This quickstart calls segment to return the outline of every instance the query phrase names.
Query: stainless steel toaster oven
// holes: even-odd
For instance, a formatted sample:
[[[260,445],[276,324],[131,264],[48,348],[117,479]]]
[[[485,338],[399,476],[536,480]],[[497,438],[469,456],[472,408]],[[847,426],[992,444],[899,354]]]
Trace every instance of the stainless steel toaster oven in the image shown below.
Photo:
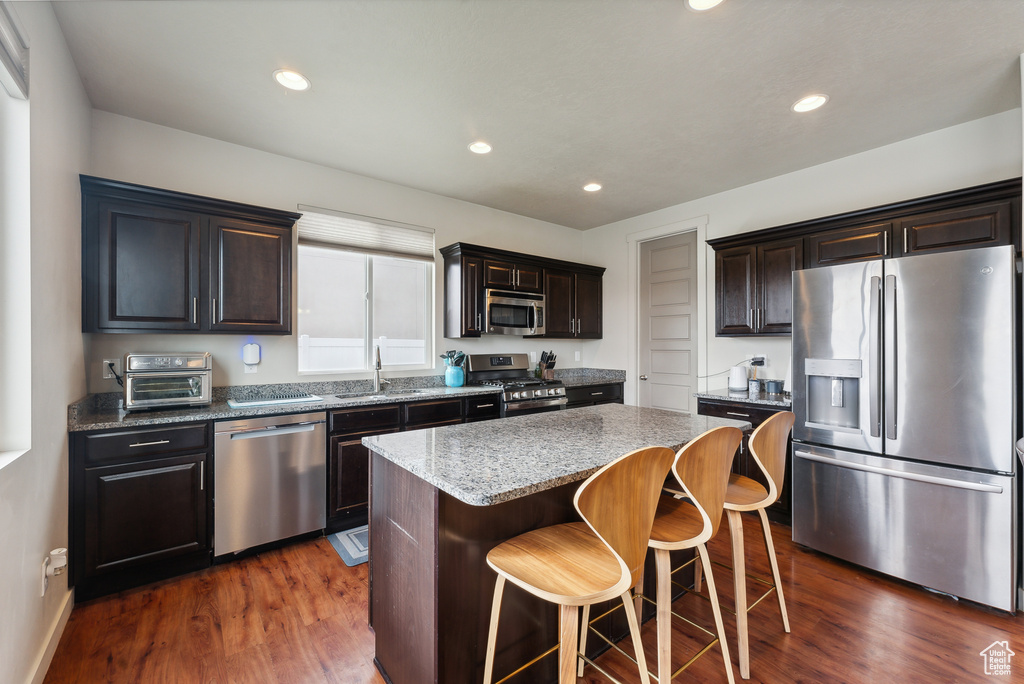
[[[206,405],[211,404],[212,392],[212,356],[207,352],[187,353],[127,353],[124,358],[124,398],[123,407],[126,411],[142,409]]]

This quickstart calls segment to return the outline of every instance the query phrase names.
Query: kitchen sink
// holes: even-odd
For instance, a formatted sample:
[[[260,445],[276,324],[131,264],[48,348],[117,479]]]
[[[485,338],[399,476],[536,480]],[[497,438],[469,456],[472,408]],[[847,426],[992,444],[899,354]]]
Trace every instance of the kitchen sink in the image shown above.
[[[424,394],[432,393],[435,390],[427,389],[406,389],[404,390],[390,390],[385,393],[388,396],[402,396]]]

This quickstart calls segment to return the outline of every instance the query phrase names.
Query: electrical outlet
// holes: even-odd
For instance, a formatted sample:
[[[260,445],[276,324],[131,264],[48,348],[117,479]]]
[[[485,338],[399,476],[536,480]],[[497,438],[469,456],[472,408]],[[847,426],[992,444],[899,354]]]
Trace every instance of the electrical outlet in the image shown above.
[[[244,364],[244,368],[245,368],[244,372],[247,374],[252,373],[258,373],[258,364]]]
[[[120,376],[121,372],[121,359],[103,359],[102,364],[102,379],[111,379],[115,378],[115,373]],[[114,372],[111,371],[109,364],[113,364]]]
[[[536,351],[530,351],[529,354],[529,359],[531,363],[537,363],[538,361],[538,355]]]
[[[574,357],[576,362],[579,362],[581,359],[581,352],[579,351],[575,351]]]

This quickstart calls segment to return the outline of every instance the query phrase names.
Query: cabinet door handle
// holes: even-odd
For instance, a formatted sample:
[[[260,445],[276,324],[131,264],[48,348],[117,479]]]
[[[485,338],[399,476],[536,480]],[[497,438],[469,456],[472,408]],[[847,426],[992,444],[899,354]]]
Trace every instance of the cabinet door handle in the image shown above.
[[[485,404],[477,405],[476,408],[480,409],[493,407],[496,405],[492,403],[487,403],[489,404]]]
[[[477,331],[480,331],[482,327],[481,319],[481,315],[479,312],[476,316],[476,327]]]
[[[645,374],[641,375],[640,374],[639,379],[642,381],[646,381],[648,378],[649,377]]]
[[[198,323],[197,318],[197,312],[198,298],[193,296],[192,324]]]
[[[581,334],[582,331],[581,320],[577,318],[576,321],[576,325],[575,327],[576,331],[576,335]]]
[[[748,311],[747,321],[747,325],[750,329],[754,329],[754,308],[750,308]]]
[[[903,230],[903,256],[907,255],[909,252],[909,243],[908,236],[909,232],[905,227]]]
[[[727,415],[744,417],[745,418],[749,418],[749,414],[727,411],[726,413]]]
[[[590,396],[603,396],[604,392],[602,391],[600,392],[592,392],[591,391]]]
[[[574,334],[575,334],[575,319],[571,319],[571,333]]]
[[[216,319],[217,299],[213,298],[212,302],[211,313],[211,326],[216,325]]]
[[[137,443],[131,444],[129,448],[134,448],[139,447],[160,445],[169,443],[169,440],[160,440],[158,441],[154,441],[141,443]]]
[[[205,481],[204,472],[204,461],[199,461],[200,469],[200,491],[204,491],[204,479]]]

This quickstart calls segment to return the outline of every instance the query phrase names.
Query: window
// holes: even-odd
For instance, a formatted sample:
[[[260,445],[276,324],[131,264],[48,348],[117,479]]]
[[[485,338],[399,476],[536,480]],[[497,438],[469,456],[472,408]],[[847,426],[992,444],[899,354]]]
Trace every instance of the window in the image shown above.
[[[0,2],[0,380],[0,469],[31,446],[32,402],[26,400],[31,383],[31,287],[30,254],[31,218],[28,79],[28,48],[24,33],[9,3]]]
[[[434,247],[433,231],[308,207],[300,206],[303,215],[298,224],[298,370],[302,373],[339,373],[365,371],[373,368],[374,348],[379,347],[383,366],[394,369],[424,369],[433,367]]]

